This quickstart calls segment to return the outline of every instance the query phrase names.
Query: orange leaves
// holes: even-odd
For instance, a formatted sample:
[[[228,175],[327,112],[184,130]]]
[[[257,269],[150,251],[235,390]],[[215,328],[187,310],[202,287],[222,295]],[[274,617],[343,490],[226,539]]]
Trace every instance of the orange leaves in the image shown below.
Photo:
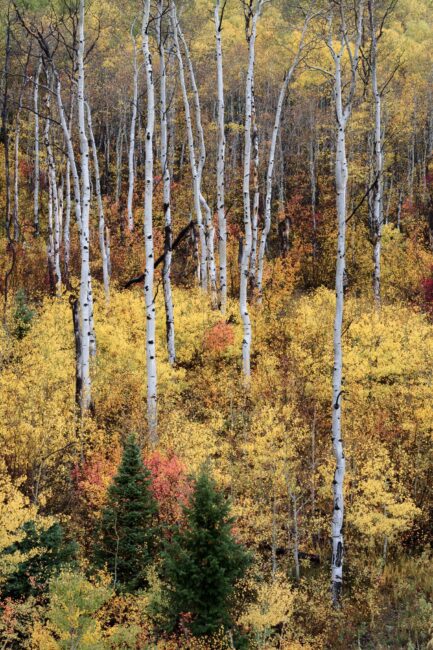
[[[218,353],[223,352],[234,343],[234,331],[232,326],[224,321],[219,321],[206,332],[204,338],[204,348],[209,352]]]

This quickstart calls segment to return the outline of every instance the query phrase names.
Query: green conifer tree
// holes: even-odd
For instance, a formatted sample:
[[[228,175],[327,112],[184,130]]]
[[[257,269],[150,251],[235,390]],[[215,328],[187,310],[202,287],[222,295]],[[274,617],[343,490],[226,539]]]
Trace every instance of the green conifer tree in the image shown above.
[[[144,466],[139,448],[134,437],[130,435],[125,444],[122,459],[117,473],[108,489],[108,502],[102,514],[99,538],[96,545],[95,558],[99,566],[106,566],[112,575],[114,586],[125,591],[132,592],[145,586],[145,569],[152,559],[156,544],[157,530],[155,526],[156,504],[150,488],[151,484],[150,472]]]
[[[171,539],[167,541],[163,556],[162,576],[164,581],[163,596],[163,616],[165,629],[170,632],[176,629],[180,623],[187,626],[194,636],[211,635],[219,631],[232,627],[232,615],[236,584],[243,575],[251,560],[250,555],[234,538],[232,531],[233,519],[229,515],[231,506],[222,493],[218,491],[216,485],[205,466],[198,475],[190,504],[185,510],[187,523],[186,527],[177,529]]]

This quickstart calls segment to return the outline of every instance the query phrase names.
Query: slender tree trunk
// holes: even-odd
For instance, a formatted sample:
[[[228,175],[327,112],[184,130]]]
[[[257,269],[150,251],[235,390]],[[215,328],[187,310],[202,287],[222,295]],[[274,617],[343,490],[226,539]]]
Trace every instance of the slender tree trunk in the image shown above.
[[[249,48],[248,65],[245,93],[245,124],[244,147],[243,194],[243,208],[244,238],[242,249],[240,276],[240,313],[243,325],[242,359],[243,363],[243,374],[248,383],[251,374],[250,361],[252,337],[252,329],[248,306],[248,291],[249,269],[252,246],[252,229],[250,195],[250,180],[252,133],[253,90],[254,82],[255,48],[257,21],[262,7],[262,2],[258,0],[253,14],[251,18],[251,31],[246,34]]]
[[[81,235],[80,239],[81,251],[80,302],[81,335],[82,349],[82,394],[81,407],[83,413],[89,410],[91,406],[90,346],[93,337],[92,326],[91,286],[90,273],[90,234],[89,229],[90,195],[89,152],[88,140],[86,134],[85,101],[84,57],[85,47],[84,28],[85,6],[85,0],[80,0],[79,9],[77,62],[78,66],[77,104],[78,108],[78,122],[80,145],[81,171]]]
[[[6,32],[5,55],[3,72],[4,82],[4,86],[2,108],[2,138],[4,146],[5,187],[5,225],[8,242],[11,242],[11,236],[10,227],[11,223],[10,208],[11,200],[10,195],[11,191],[10,182],[9,140],[9,127],[8,123],[9,109],[9,82],[11,51],[11,31],[10,8],[11,4],[9,1],[7,12]],[[5,282],[5,304],[7,300],[7,282]]]
[[[145,149],[145,185],[144,208],[144,230],[146,259],[144,284],[146,315],[146,348],[147,370],[147,396],[149,439],[152,447],[158,443],[157,424],[157,378],[155,328],[155,304],[153,291],[154,279],[154,256],[152,215],[153,197],[153,147],[155,112],[155,104],[152,60],[149,43],[149,36],[150,8],[151,0],[144,0],[144,5],[142,29],[142,43],[146,74],[147,102],[147,115]]]
[[[170,13],[174,40],[179,69],[179,76],[181,85],[184,107],[191,171],[193,181],[194,207],[199,234],[200,249],[199,254],[200,261],[198,270],[199,280],[202,289],[207,290],[208,285],[207,262],[207,245],[204,225],[202,217],[201,204],[200,178],[199,169],[196,160],[194,141],[190,108],[185,78],[184,64],[179,42],[179,29],[175,3],[171,0],[170,3]]]
[[[371,39],[371,48],[370,65],[373,97],[374,101],[374,170],[375,178],[374,183],[373,206],[373,231],[374,235],[373,258],[374,263],[373,280],[373,292],[376,305],[380,307],[381,299],[381,242],[383,219],[383,153],[382,149],[383,145],[381,121],[381,95],[378,84],[377,71],[377,41],[375,17],[375,0],[368,0],[368,7],[370,23]]]
[[[200,100],[192,61],[187,43],[178,23],[178,31],[184,48],[193,94],[196,128],[198,136],[199,146],[198,179],[201,206],[204,211],[205,232],[207,255],[208,274],[212,304],[216,307],[217,299],[217,288],[214,243],[214,230],[212,213],[208,204],[202,192],[202,180],[204,168],[206,160],[206,150],[201,115],[201,111]]]
[[[42,60],[39,59],[36,71],[33,96],[34,108],[34,138],[35,142],[34,147],[34,207],[33,228],[35,237],[39,236],[40,232],[39,221],[39,199],[40,177],[40,151],[39,128],[39,81],[42,64]]]
[[[168,359],[171,366],[176,362],[174,317],[171,282],[172,238],[171,205],[171,184],[170,169],[168,157],[168,119],[167,96],[167,75],[163,31],[164,0],[159,0],[158,9],[158,44],[160,60],[160,120],[161,142],[161,167],[163,178],[163,204],[165,223],[164,252],[163,280],[166,322],[166,335]]]
[[[218,100],[217,106],[218,138],[217,161],[217,201],[218,223],[218,230],[219,274],[219,281],[220,303],[221,311],[225,314],[227,301],[227,224],[225,206],[225,149],[226,145],[225,132],[225,112],[223,66],[222,43],[221,33],[222,29],[222,15],[220,5],[220,0],[216,0],[214,13],[216,46],[217,78]]]
[[[257,254],[258,234],[259,210],[260,195],[259,190],[259,135],[257,123],[254,91],[253,87],[252,96],[252,139],[253,161],[253,198],[252,221],[252,241],[250,267],[249,271],[251,288],[254,289],[256,280]]]
[[[288,88],[299,61],[303,49],[305,36],[311,16],[309,14],[305,20],[300,43],[292,64],[286,73],[280,91],[275,116],[271,140],[266,178],[266,190],[264,216],[264,225],[260,240],[258,259],[257,281],[258,301],[260,304],[263,294],[263,275],[267,238],[270,232],[271,224],[272,196],[276,149],[281,122],[282,113],[287,93]]]
[[[128,227],[131,232],[134,228],[133,201],[135,176],[134,171],[135,141],[135,137],[137,114],[138,92],[138,70],[137,55],[136,40],[132,33],[132,27],[131,30],[131,35],[133,42],[133,89],[132,112],[130,131],[128,162],[128,188],[127,211]]]
[[[331,531],[332,545],[331,579],[333,607],[340,607],[343,575],[344,539],[343,541],[345,459],[342,428],[343,374],[343,354],[342,337],[346,252],[347,189],[348,181],[348,168],[346,148],[346,128],[351,112],[355,90],[360,47],[361,43],[364,6],[364,0],[360,0],[357,4],[356,35],[355,52],[350,54],[351,70],[349,83],[344,82],[342,70],[342,60],[346,50],[348,37],[345,30],[340,43],[340,50],[336,53],[330,40],[328,45],[334,61],[334,87],[336,126],[335,176],[336,194],[336,207],[338,228],[335,289],[336,293],[336,306],[334,324],[334,338],[333,347],[334,355],[332,379],[332,442],[336,466],[333,483],[333,511]],[[349,86],[348,95],[344,101],[343,94],[347,85]]]
[[[98,156],[92,125],[91,111],[88,102],[87,105],[88,127],[92,148],[95,179],[95,188],[97,200],[98,212],[98,227],[99,241],[102,263],[103,281],[106,303],[109,304],[110,296],[110,290],[109,285],[110,279],[109,274],[107,252],[106,253],[105,231],[106,229],[105,224],[104,211],[101,192],[100,179],[100,174]]]

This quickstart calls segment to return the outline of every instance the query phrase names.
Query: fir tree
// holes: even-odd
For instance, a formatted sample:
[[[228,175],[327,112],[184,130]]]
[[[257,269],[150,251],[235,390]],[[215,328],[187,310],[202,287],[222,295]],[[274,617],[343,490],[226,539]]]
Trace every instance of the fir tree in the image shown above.
[[[50,579],[58,574],[63,567],[74,564],[78,548],[74,541],[65,540],[63,527],[57,522],[45,530],[38,530],[35,521],[29,521],[24,523],[22,527],[24,534],[23,539],[4,550],[5,554],[12,554],[18,552],[29,556],[19,564],[16,570],[2,587],[2,597],[20,598],[39,595],[47,590]]]
[[[236,583],[243,575],[251,560],[246,550],[234,539],[232,531],[233,519],[229,516],[230,504],[218,490],[206,467],[204,467],[197,478],[190,505],[185,510],[187,526],[176,530],[171,540],[167,541],[163,556],[162,576],[165,583],[163,594],[163,608],[164,628],[171,633],[181,623],[188,626],[194,636],[209,635],[232,626],[231,612],[233,608]]]
[[[122,459],[117,473],[108,489],[108,501],[102,515],[99,539],[96,545],[95,558],[98,564],[106,566],[113,576],[114,586],[126,591],[132,592],[145,586],[145,569],[152,559],[156,540],[155,518],[157,507],[150,488],[151,484],[150,473],[143,464],[139,448],[134,437],[130,436],[125,444]]]

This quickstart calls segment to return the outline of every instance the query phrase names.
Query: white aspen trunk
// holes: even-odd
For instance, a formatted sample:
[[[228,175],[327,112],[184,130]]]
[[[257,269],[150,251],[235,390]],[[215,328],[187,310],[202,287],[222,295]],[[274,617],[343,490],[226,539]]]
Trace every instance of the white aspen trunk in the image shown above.
[[[154,278],[154,257],[152,213],[153,205],[153,145],[155,114],[155,104],[152,60],[149,42],[150,0],[144,0],[142,31],[142,43],[146,74],[147,102],[147,115],[145,149],[145,184],[144,207],[144,231],[146,260],[144,286],[146,314],[146,348],[147,370],[147,399],[149,440],[152,447],[158,443],[157,426],[157,377],[155,329],[155,304],[153,292]]]
[[[207,290],[208,285],[207,274],[207,248],[204,224],[202,219],[200,181],[199,169],[196,162],[196,158],[192,125],[191,114],[185,78],[184,64],[179,42],[179,30],[175,2],[170,0],[170,14],[174,40],[179,69],[179,76],[181,85],[186,124],[190,163],[193,182],[194,204],[194,208],[199,234],[200,249],[199,254],[199,267],[198,272],[200,284],[203,290]]]
[[[171,205],[171,184],[170,169],[168,157],[168,119],[167,96],[167,75],[165,53],[162,28],[164,9],[164,0],[159,0],[158,9],[159,13],[158,20],[158,44],[160,60],[160,119],[161,141],[161,167],[163,178],[163,204],[165,224],[164,252],[163,281],[166,322],[166,335],[168,359],[171,366],[176,362],[174,317],[171,282],[172,240]]]
[[[363,22],[364,0],[357,2],[356,40],[354,54],[350,51],[343,10],[341,6],[342,24],[341,46],[338,54],[333,48],[331,37],[327,43],[334,61],[334,85],[336,128],[335,174],[336,194],[336,207],[338,227],[335,287],[336,293],[336,306],[334,324],[332,390],[332,442],[336,466],[333,483],[333,512],[331,529],[332,545],[331,578],[332,600],[334,607],[340,607],[343,577],[344,539],[343,541],[345,459],[342,430],[343,374],[343,357],[342,334],[344,303],[344,287],[346,252],[346,234],[348,167],[346,148],[346,128],[351,112],[356,86],[356,81]],[[344,89],[347,85],[342,77],[342,60],[346,49],[349,53],[351,68],[348,95],[344,101],[343,97]]]
[[[225,207],[225,149],[226,145],[225,132],[225,114],[224,91],[223,66],[222,43],[221,33],[222,29],[222,18],[220,6],[220,0],[216,0],[214,13],[216,46],[217,78],[218,102],[217,120],[218,124],[217,174],[217,201],[218,223],[219,281],[220,303],[221,311],[225,314],[227,301],[227,227]]]
[[[343,548],[344,499],[343,488],[345,473],[345,459],[342,436],[341,416],[342,412],[342,377],[343,365],[342,332],[344,301],[344,285],[346,242],[346,207],[348,174],[345,137],[346,121],[343,110],[342,99],[341,58],[339,54],[336,58],[335,96],[337,109],[337,137],[335,163],[336,199],[338,230],[336,273],[336,307],[334,323],[334,358],[332,384],[333,388],[332,409],[332,435],[333,447],[336,464],[333,485],[332,550],[332,594],[334,605],[338,606],[340,601],[343,576]]]
[[[212,302],[216,307],[217,297],[217,287],[215,257],[214,246],[214,228],[212,214],[209,206],[202,192],[202,180],[204,168],[206,160],[206,151],[203,126],[202,127],[201,109],[200,100],[195,75],[194,69],[188,46],[178,21],[178,31],[184,48],[193,94],[196,128],[198,136],[199,146],[198,180],[200,195],[200,202],[204,212],[205,231],[207,252],[207,261],[209,282]]]
[[[371,35],[371,51],[370,64],[372,88],[374,103],[374,170],[375,176],[373,202],[373,230],[374,234],[373,259],[374,263],[373,280],[373,292],[376,305],[380,307],[381,299],[381,242],[383,219],[383,153],[382,149],[383,143],[381,121],[381,95],[378,84],[377,71],[377,43],[376,26],[374,14],[375,8],[375,4],[374,0],[369,0],[368,5]]]
[[[135,137],[137,114],[138,92],[138,70],[137,55],[136,40],[132,33],[132,27],[131,29],[131,35],[133,43],[133,90],[132,113],[130,131],[129,149],[128,158],[128,188],[127,209],[128,229],[132,232],[134,228],[133,201],[135,174],[135,163],[134,159],[135,153]]]
[[[257,124],[255,103],[254,90],[253,87],[252,98],[252,139],[253,161],[253,198],[252,221],[252,241],[250,267],[249,271],[250,275],[250,283],[253,289],[254,288],[256,276],[257,254],[258,232],[259,208],[259,202],[260,198],[259,189],[259,136]]]
[[[49,190],[48,215],[48,253],[51,273],[54,275],[53,279],[57,297],[61,295],[62,280],[61,279],[60,256],[60,230],[59,201],[57,183],[57,176],[55,162],[50,139],[50,95],[51,89],[47,94],[46,106],[47,116],[44,137],[47,155]],[[51,80],[48,80],[48,86],[51,87]]]
[[[119,208],[120,198],[121,194],[122,174],[123,148],[123,122],[121,118],[116,143],[116,186],[115,201]]]
[[[40,177],[40,151],[39,128],[39,81],[42,64],[42,60],[39,58],[35,79],[33,96],[34,108],[34,138],[35,142],[34,147],[34,212],[33,221],[34,235],[39,237],[39,199]]]
[[[82,353],[82,396],[81,405],[83,413],[91,408],[91,387],[90,364],[91,341],[93,337],[92,326],[92,315],[90,273],[90,236],[89,229],[90,195],[89,152],[88,140],[86,133],[85,103],[84,55],[85,47],[84,28],[85,0],[80,0],[79,8],[77,61],[78,69],[77,103],[78,109],[78,122],[80,146],[81,174],[81,231],[80,235],[81,259],[80,298],[80,314]]]
[[[71,192],[70,169],[69,156],[66,161],[65,178],[65,213],[63,237],[64,241],[64,266],[65,282],[68,282],[69,275],[70,253],[70,227],[71,205]]]
[[[20,131],[21,96],[20,93],[20,101],[16,116],[16,125],[14,143],[14,174],[13,178],[14,184],[14,196],[13,213],[12,217],[13,221],[14,241],[19,241],[19,153]]]
[[[257,21],[262,7],[262,1],[258,0],[255,11],[251,19],[251,31],[247,37],[249,49],[248,66],[245,94],[245,125],[244,148],[243,195],[243,206],[244,240],[242,248],[240,275],[240,314],[242,319],[243,327],[242,357],[244,378],[248,383],[251,373],[250,360],[252,337],[252,329],[248,306],[248,290],[249,268],[252,246],[252,230],[250,196],[250,174],[252,137],[251,139],[253,100],[252,96],[254,80],[255,46]]]
[[[105,222],[100,183],[100,174],[98,156],[96,144],[93,131],[90,105],[87,102],[88,129],[92,147],[95,179],[95,188],[97,200],[98,212],[98,227],[99,241],[102,263],[103,281],[106,303],[109,304],[110,297],[108,261],[106,248],[105,235]]]
[[[275,116],[271,140],[266,178],[266,190],[264,212],[264,226],[261,235],[258,257],[257,280],[258,302],[261,303],[263,294],[263,275],[267,238],[269,234],[271,226],[271,220],[272,198],[276,149],[281,122],[281,117],[288,88],[299,61],[303,49],[305,36],[311,16],[311,14],[308,14],[305,21],[299,46],[291,67],[286,72],[280,91]]]

